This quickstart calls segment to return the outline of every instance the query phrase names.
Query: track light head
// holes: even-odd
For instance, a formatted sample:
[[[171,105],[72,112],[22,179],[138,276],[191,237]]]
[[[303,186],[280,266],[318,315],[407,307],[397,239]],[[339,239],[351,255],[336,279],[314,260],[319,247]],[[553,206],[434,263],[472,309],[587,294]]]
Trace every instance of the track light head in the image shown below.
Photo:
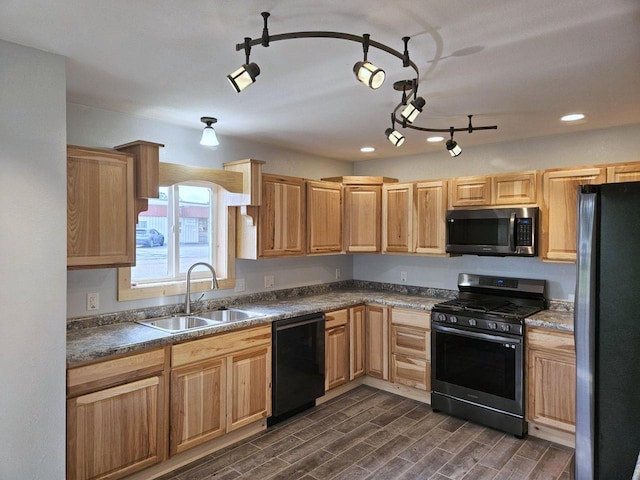
[[[353,70],[358,80],[372,89],[378,89],[383,84],[386,75],[384,71],[367,61],[360,61],[355,64]]]
[[[255,82],[256,77],[260,74],[260,68],[256,63],[252,62],[247,64],[243,64],[240,68],[229,75],[227,75],[227,78],[236,91],[238,93]]]
[[[409,103],[401,112],[401,116],[410,123],[414,123],[413,122],[423,110],[424,106],[427,104],[423,97],[419,97]]]
[[[217,119],[213,117],[201,117],[201,122],[205,123],[206,125],[203,131],[201,139],[200,144],[206,146],[216,146],[220,144],[218,140],[214,128],[213,130],[212,124],[216,123]]]
[[[462,151],[462,149],[457,143],[457,142],[452,139],[451,139],[446,142],[446,147],[452,157],[456,157],[460,155]]]
[[[385,135],[390,142],[396,147],[400,147],[404,142],[405,138],[401,133],[396,130],[392,128],[388,128],[385,132]]]

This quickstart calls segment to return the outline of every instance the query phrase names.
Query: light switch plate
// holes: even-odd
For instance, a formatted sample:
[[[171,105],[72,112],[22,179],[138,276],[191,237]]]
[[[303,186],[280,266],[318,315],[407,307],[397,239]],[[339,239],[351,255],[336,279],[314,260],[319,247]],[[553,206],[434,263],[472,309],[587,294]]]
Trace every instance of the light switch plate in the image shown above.
[[[274,276],[272,275],[268,275],[264,276],[264,287],[267,288],[273,288],[274,286]]]

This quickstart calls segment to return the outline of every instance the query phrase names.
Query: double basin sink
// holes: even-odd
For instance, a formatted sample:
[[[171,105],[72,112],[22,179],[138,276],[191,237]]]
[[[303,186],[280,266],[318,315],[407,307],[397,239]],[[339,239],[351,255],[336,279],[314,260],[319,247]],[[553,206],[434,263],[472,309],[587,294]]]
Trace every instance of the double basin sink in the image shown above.
[[[137,323],[170,333],[176,333],[211,327],[222,324],[236,322],[265,316],[261,314],[237,309],[229,309],[186,315],[179,315],[148,320],[135,321]]]

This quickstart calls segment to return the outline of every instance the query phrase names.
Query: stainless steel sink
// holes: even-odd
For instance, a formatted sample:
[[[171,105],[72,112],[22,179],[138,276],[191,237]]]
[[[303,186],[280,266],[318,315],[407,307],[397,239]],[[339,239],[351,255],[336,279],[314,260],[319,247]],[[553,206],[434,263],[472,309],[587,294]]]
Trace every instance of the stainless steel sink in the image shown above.
[[[225,323],[230,323],[263,316],[262,314],[236,309],[229,309],[186,315],[180,315],[169,317],[165,317],[151,320],[135,321],[137,323],[164,331],[170,333],[175,333],[210,327]]]
[[[137,323],[161,330],[170,333],[174,333],[193,330],[213,326],[223,322],[217,320],[198,317],[193,315],[187,316],[176,316],[160,318],[154,320],[136,321]]]
[[[229,323],[263,316],[262,314],[236,309],[228,309],[226,310],[219,310],[215,311],[198,313],[193,315],[199,318],[225,323]]]

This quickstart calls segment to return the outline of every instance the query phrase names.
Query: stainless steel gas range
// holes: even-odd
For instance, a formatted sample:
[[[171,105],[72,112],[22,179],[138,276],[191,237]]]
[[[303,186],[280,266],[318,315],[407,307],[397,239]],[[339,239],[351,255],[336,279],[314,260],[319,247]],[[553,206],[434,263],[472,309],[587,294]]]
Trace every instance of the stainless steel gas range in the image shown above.
[[[526,279],[468,274],[458,274],[459,298],[436,304],[432,310],[432,409],[442,411],[522,437],[527,433],[524,403],[524,319],[546,307],[544,280]]]

